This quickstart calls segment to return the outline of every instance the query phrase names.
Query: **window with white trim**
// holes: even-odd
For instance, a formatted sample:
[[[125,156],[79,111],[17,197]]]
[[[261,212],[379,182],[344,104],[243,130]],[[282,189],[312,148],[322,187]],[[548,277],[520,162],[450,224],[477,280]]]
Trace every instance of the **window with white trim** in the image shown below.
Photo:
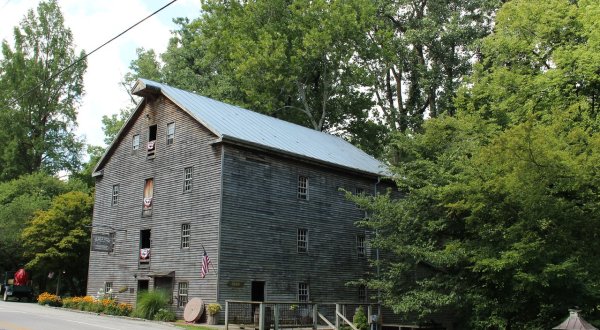
[[[308,251],[308,230],[303,228],[298,228],[297,233],[297,252],[302,253],[307,253]]]
[[[355,187],[355,195],[359,196],[364,195],[364,188],[359,187]]]
[[[133,136],[132,143],[132,149],[134,150],[138,150],[140,145],[140,136],[141,135],[137,134]]]
[[[304,200],[308,200],[309,178],[306,176],[299,176],[298,179],[297,197]]]
[[[190,244],[191,224],[187,223],[181,225],[181,248],[190,248]]]
[[[105,282],[105,286],[104,290],[105,294],[112,294],[113,282]]]
[[[119,184],[115,184],[117,185],[113,185],[112,190],[112,194],[111,205],[118,205],[119,197]]]
[[[188,289],[189,285],[188,282],[179,282],[178,285],[178,307],[183,309],[186,305],[188,301]]]
[[[167,124],[167,130],[166,141],[167,145],[169,145],[173,144],[174,139],[175,127],[175,123],[173,122]]]
[[[301,282],[299,283],[298,284],[298,302],[309,302],[309,286],[307,283]]]
[[[366,254],[366,238],[364,234],[357,234],[356,237],[356,245],[357,255],[360,257],[364,257]]]
[[[193,167],[186,167],[184,170],[184,183],[183,190],[184,192],[188,192],[192,191],[193,170]]]

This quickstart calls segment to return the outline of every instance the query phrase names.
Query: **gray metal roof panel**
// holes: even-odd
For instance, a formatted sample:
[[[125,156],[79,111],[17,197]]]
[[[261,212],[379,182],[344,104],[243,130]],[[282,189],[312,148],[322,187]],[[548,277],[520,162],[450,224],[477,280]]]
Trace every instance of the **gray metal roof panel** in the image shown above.
[[[147,86],[158,87],[162,93],[189,113],[197,120],[214,133],[225,140],[229,138],[304,157],[352,169],[377,175],[389,175],[388,168],[381,162],[341,138],[327,133],[321,132],[245,109],[218,101],[166,85],[145,79],[139,80]]]

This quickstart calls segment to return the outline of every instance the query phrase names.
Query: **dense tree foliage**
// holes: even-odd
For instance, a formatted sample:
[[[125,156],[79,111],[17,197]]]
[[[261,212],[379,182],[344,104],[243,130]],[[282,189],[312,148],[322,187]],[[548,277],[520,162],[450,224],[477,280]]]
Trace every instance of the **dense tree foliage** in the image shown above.
[[[79,295],[85,294],[91,230],[93,202],[93,196],[81,191],[71,191],[54,198],[50,207],[46,210],[37,212],[23,231],[21,236],[25,250],[24,256],[29,260],[25,266],[38,276],[44,277],[48,271],[60,272],[65,271],[64,280],[69,282],[72,294]]]
[[[72,32],[64,26],[64,20],[58,5],[55,0],[38,4],[37,12],[30,10],[21,23],[14,31],[14,43],[11,47],[5,40],[2,44],[2,56],[0,60],[0,124],[3,128],[0,132],[0,179],[10,179],[40,170],[53,173],[63,170],[77,170],[83,144],[78,140],[73,131],[76,121],[76,107],[83,92],[83,74],[86,68],[86,61],[81,61],[70,69],[62,71],[80,58],[83,54],[75,55]]]
[[[379,261],[383,276],[368,283],[380,291],[385,304],[406,315],[418,315],[421,320],[428,320],[435,312],[452,311],[459,328],[484,329],[546,329],[557,324],[569,308],[579,306],[592,319],[600,317],[597,302],[600,297],[599,278],[600,263],[595,255],[599,250],[600,200],[599,190],[600,132],[596,114],[597,110],[600,35],[594,27],[600,14],[600,4],[595,1],[543,1],[517,0],[506,3],[498,13],[494,33],[485,39],[481,46],[481,58],[474,73],[459,93],[456,117],[440,116],[425,123],[421,134],[402,134],[395,139],[397,183],[405,198],[393,201],[386,197],[360,201],[369,211],[370,219],[361,224],[378,230],[378,237],[373,243],[386,257]]]
[[[10,270],[14,270],[18,264],[26,261],[23,257],[24,247],[20,237],[22,231],[33,217],[36,211],[46,209],[50,206],[52,199],[56,196],[66,192],[70,189],[65,183],[54,177],[41,173],[36,173],[23,176],[18,179],[0,183],[0,229],[0,271]]]

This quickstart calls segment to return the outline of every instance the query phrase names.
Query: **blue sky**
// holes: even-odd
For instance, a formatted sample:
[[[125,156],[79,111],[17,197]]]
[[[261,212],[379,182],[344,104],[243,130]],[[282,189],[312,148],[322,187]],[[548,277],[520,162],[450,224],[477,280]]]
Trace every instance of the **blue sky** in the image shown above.
[[[178,17],[188,17],[192,19],[200,15],[200,0],[179,0],[165,9],[92,55],[88,59],[88,67],[84,80],[86,92],[79,108],[78,120],[79,126],[77,131],[79,135],[85,138],[88,144],[103,145],[103,134],[101,128],[101,119],[103,115],[118,113],[120,109],[128,105],[129,99],[124,89],[119,83],[128,69],[129,64],[135,57],[135,48],[155,49],[159,54],[165,50],[171,31],[175,29],[172,19]],[[172,0],[57,0],[65,18],[65,24],[73,33],[77,50],[83,49],[89,52]],[[36,7],[40,0],[0,0],[0,39],[7,40],[12,46],[13,40],[12,32],[14,26],[18,25],[28,10]]]

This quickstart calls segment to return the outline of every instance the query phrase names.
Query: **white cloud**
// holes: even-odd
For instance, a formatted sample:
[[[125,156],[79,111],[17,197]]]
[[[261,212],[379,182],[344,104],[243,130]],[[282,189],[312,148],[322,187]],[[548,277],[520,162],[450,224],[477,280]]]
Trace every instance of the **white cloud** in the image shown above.
[[[123,76],[127,71],[130,61],[135,59],[135,48],[155,49],[159,53],[164,51],[175,25],[171,23],[173,18],[187,16],[194,19],[200,12],[200,0],[179,0],[88,57],[88,68],[84,78],[86,92],[79,109],[78,121],[79,125],[78,133],[86,138],[88,144],[103,145],[103,133],[101,129],[101,116],[116,113],[129,103],[128,96],[120,82]],[[108,0],[98,1],[60,0],[59,4],[65,18],[65,25],[71,29],[78,50],[83,49],[87,52],[91,51],[166,4],[170,0]],[[37,7],[38,1],[10,0],[1,4],[5,8],[0,7],[0,39],[6,39],[11,45],[13,41],[12,32],[14,26],[18,25],[28,9]]]

